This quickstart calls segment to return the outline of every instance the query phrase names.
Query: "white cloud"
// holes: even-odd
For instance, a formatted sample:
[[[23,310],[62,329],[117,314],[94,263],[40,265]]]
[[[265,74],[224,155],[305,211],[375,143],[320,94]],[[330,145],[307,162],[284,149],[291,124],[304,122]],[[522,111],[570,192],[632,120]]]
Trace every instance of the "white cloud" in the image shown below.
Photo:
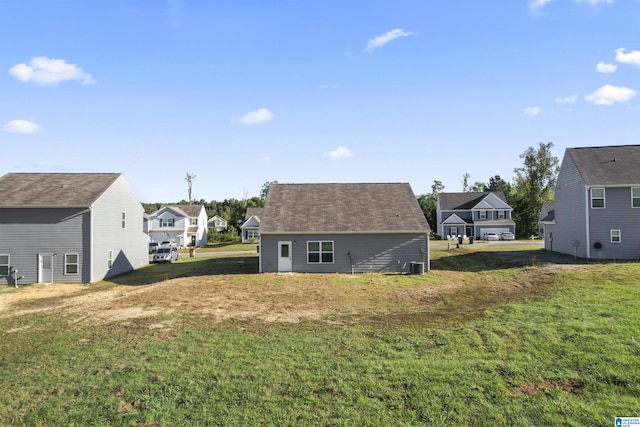
[[[572,95],[574,96],[564,97],[565,98],[556,97],[555,102],[559,104],[563,104],[572,103],[576,102],[578,95]]]
[[[533,0],[529,2],[529,8],[533,11],[537,11],[541,9],[547,4],[557,0]]]
[[[407,32],[400,28],[389,31],[390,32],[377,36],[368,42],[365,51],[367,52],[371,52],[377,48],[382,46],[391,41],[397,38],[410,36],[414,34],[413,32]]]
[[[574,0],[574,2],[579,3],[587,3],[590,5],[596,5],[600,3],[612,4],[613,2],[613,0]]]
[[[603,62],[599,62],[596,66],[596,71],[602,73],[613,73],[617,70],[617,65],[613,64],[608,64]]]
[[[586,101],[592,102],[596,105],[601,105],[610,106],[618,102],[625,102],[637,95],[636,91],[626,87],[618,87],[610,85],[605,85],[598,89],[592,94],[585,97]]]
[[[537,116],[540,114],[541,110],[541,108],[536,106],[532,107],[528,107],[523,109],[523,113],[528,116],[533,117]]]
[[[63,59],[52,59],[45,57],[37,57],[32,59],[28,64],[16,64],[8,72],[21,82],[33,82],[44,85],[56,85],[61,82],[69,80],[81,80],[83,84],[91,84],[95,83],[90,74],[85,73],[81,68],[74,64],[67,64]]]
[[[340,159],[352,157],[354,153],[348,149],[340,145],[337,149],[326,154],[331,158],[337,160]]]
[[[267,109],[261,108],[255,111],[251,111],[244,115],[243,117],[235,119],[234,120],[238,121],[246,125],[252,125],[259,124],[271,121],[275,117],[273,113]]]
[[[4,125],[3,130],[10,133],[31,134],[35,133],[41,130],[42,128],[41,126],[35,123],[24,120],[13,120]]]
[[[626,48],[620,48],[615,50],[616,54],[616,61],[622,63],[633,64],[640,67],[640,51],[632,51],[628,53],[625,53]]]

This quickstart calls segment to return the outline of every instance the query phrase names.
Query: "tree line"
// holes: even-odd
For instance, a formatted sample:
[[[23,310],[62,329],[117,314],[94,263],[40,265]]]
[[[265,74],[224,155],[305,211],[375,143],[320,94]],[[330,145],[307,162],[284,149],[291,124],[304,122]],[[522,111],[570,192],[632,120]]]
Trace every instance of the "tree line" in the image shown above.
[[[554,143],[539,143],[538,148],[530,147],[521,154],[522,165],[514,169],[514,177],[512,182],[508,182],[498,175],[491,176],[486,183],[478,181],[471,185],[469,173],[463,173],[463,192],[503,191],[508,204],[513,208],[513,219],[516,224],[517,237],[526,238],[538,233],[537,221],[543,204],[552,200],[559,167],[559,160],[551,152]],[[247,208],[254,207],[263,207],[269,186],[277,181],[264,182],[259,196],[242,199],[231,198],[221,201],[212,201],[208,202],[203,199],[196,201],[181,200],[177,205],[199,204],[204,206],[208,219],[217,214],[228,222],[228,232],[237,236],[244,220]],[[440,180],[434,180],[430,193],[419,195],[417,200],[432,230],[437,230],[437,220],[436,213],[438,196],[446,187]],[[152,213],[158,210],[164,203],[142,203],[146,213]],[[187,178],[196,177],[188,174]]]

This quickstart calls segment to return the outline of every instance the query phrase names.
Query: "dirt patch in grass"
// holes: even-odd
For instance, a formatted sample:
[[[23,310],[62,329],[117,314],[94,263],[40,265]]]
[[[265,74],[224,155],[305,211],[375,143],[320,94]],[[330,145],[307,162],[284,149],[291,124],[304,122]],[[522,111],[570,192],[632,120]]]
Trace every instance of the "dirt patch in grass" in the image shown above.
[[[296,323],[305,320],[325,320],[331,322],[358,322],[367,319],[388,321],[394,318],[401,322],[444,320],[461,320],[478,314],[490,307],[514,300],[548,295],[553,286],[555,276],[564,269],[590,268],[587,266],[548,264],[541,266],[504,266],[494,271],[437,271],[421,276],[374,274],[353,276],[338,274],[212,274],[177,278],[146,285],[131,286],[109,283],[91,286],[67,284],[39,285],[26,286],[10,292],[5,292],[0,299],[0,318],[4,318],[48,312],[70,316],[73,323],[90,322],[108,323],[130,321],[136,319],[149,319],[147,327],[151,329],[164,329],[173,327],[166,319],[178,314],[206,316],[208,321],[243,320]],[[126,283],[126,276],[117,282]],[[464,313],[458,307],[465,307]]]

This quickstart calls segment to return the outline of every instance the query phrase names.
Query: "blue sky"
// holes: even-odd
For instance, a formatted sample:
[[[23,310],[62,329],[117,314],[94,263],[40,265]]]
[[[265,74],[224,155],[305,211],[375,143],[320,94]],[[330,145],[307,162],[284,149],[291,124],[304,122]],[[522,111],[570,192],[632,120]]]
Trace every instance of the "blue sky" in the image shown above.
[[[217,200],[257,196],[264,182],[409,182],[417,195],[429,192],[434,180],[443,181],[446,191],[461,191],[463,174],[469,172],[472,181],[486,181],[496,174],[509,181],[526,148],[551,141],[560,159],[566,147],[640,144],[640,0],[541,0],[473,1],[469,0],[311,1],[97,0],[0,0],[0,174],[8,172],[123,172],[142,202],[174,202],[187,198],[186,173],[194,174],[193,194],[196,199]]]

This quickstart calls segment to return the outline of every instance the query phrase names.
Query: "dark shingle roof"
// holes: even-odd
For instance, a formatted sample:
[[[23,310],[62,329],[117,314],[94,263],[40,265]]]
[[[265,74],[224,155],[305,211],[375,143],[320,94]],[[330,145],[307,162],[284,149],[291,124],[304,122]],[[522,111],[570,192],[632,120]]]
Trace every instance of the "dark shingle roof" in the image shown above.
[[[184,214],[188,217],[198,217],[202,209],[203,205],[163,205],[159,210],[167,207],[178,211]]]
[[[364,183],[360,184],[271,184],[261,218],[260,233],[271,233],[300,232],[304,233],[323,232],[350,233],[355,232],[405,232],[412,231],[427,232],[429,228],[423,213],[411,188],[408,183]]]
[[[626,146],[588,147],[576,148],[567,148],[567,153],[571,158],[578,169],[586,185],[636,185],[640,184],[640,145],[628,145]]]
[[[11,208],[22,207],[26,208],[47,207],[89,207],[122,175],[118,173],[8,173],[0,178],[0,208]]]
[[[442,210],[464,210],[471,209],[484,199],[488,195],[492,193],[505,203],[507,203],[504,192],[500,191],[494,192],[468,192],[446,193],[439,193],[438,198],[441,211]]]
[[[541,210],[539,221],[542,222],[551,222],[555,220],[555,212],[554,203],[552,202],[545,202]]]
[[[259,219],[261,215],[264,208],[258,207],[250,207],[246,209],[245,220],[246,220],[252,217],[250,216],[255,216]]]

